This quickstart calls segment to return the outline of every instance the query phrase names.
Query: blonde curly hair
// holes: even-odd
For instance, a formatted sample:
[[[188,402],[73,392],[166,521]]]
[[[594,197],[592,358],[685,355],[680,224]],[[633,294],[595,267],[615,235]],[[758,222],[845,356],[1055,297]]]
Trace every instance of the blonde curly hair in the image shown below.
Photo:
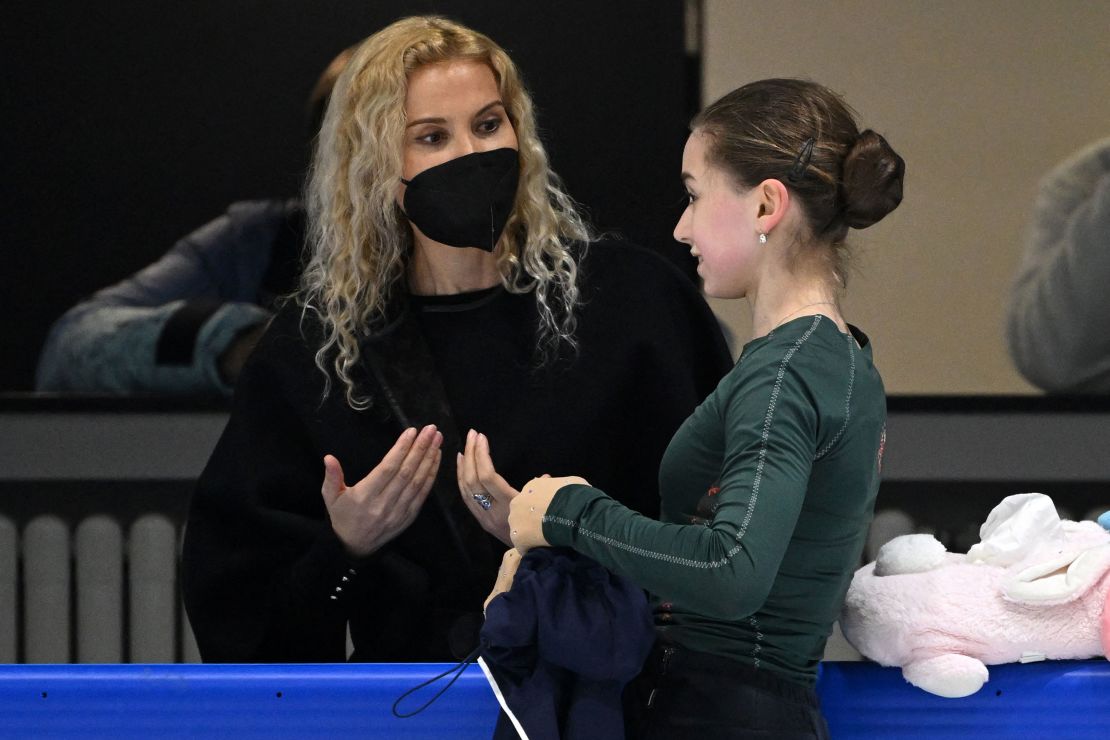
[[[354,409],[366,409],[372,400],[358,390],[351,374],[360,361],[359,340],[386,326],[386,310],[395,292],[403,291],[407,260],[412,248],[412,234],[407,219],[396,202],[397,184],[401,176],[406,93],[409,75],[420,66],[462,59],[486,63],[493,72],[519,144],[520,176],[514,207],[494,253],[503,286],[512,293],[534,292],[540,319],[538,344],[543,362],[555,357],[562,342],[574,348],[575,308],[578,302],[577,266],[569,247],[573,242],[590,242],[594,235],[551,169],[537,132],[532,103],[515,66],[503,49],[484,35],[438,16],[404,18],[374,34],[353,49],[348,62],[337,80],[321,127],[307,186],[308,233],[310,256],[301,283],[302,320],[312,310],[322,325],[323,341],[315,355],[316,364],[325,375],[325,397],[330,391],[332,370],[346,388],[347,403]]]

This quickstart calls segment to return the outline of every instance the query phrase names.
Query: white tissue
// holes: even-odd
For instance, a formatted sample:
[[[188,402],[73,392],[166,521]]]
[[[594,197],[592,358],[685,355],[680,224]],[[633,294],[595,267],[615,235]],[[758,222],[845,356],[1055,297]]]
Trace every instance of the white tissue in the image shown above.
[[[981,541],[968,550],[967,557],[970,562],[982,562],[1002,566],[1010,565],[1019,561],[1039,545],[1063,538],[1064,533],[1059,516],[1050,497],[1039,493],[1024,493],[1007,497],[993,509],[980,530]]]

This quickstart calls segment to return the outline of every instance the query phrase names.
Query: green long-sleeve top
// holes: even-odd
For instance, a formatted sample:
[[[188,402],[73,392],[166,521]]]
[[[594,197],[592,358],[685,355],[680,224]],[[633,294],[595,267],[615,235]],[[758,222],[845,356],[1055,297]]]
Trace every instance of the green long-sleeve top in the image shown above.
[[[656,623],[664,639],[690,649],[730,657],[804,684],[812,684],[827,640],[860,557],[879,484],[885,421],[885,394],[866,336],[857,330],[845,335],[825,316],[807,316],[792,321],[745,345],[737,365],[674,434],[660,467],[661,522],[642,516],[589,485],[567,485],[558,490],[543,520],[543,535],[552,545],[573,547],[616,573],[628,577],[653,594]]]

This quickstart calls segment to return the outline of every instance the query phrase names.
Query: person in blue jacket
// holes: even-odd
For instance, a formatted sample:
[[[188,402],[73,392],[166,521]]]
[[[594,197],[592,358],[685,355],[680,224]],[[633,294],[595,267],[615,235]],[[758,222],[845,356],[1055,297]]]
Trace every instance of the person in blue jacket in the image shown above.
[[[182,238],[156,262],[73,306],[51,326],[39,360],[35,384],[38,391],[117,394],[154,393],[172,395],[228,395],[280,298],[292,292],[299,281],[305,222],[305,211],[299,199],[266,199],[232,203],[224,214]],[[316,135],[332,87],[350,55],[346,49],[323,71],[307,101],[311,135]]]

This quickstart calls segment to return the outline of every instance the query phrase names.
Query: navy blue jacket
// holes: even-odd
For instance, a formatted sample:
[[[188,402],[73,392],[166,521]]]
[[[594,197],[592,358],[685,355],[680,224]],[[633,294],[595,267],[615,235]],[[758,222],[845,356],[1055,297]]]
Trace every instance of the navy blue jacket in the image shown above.
[[[651,613],[644,592],[628,580],[618,577],[588,558],[566,548],[540,548],[529,551],[520,564],[510,591],[490,601],[481,633],[481,664],[503,710],[494,735],[495,740],[520,737],[526,740],[575,740],[624,737],[621,697],[624,686],[639,673],[655,639]]]

